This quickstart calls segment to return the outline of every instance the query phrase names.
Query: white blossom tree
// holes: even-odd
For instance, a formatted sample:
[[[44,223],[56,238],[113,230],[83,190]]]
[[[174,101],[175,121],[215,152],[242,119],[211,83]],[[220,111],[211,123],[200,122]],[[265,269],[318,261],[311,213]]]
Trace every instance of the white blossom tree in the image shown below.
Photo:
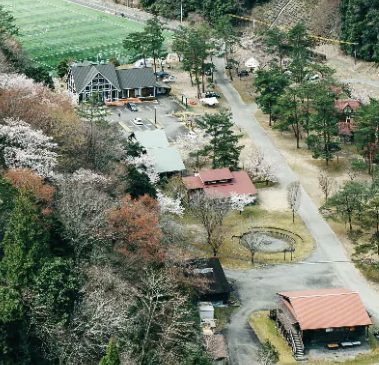
[[[251,154],[248,158],[246,163],[243,165],[248,172],[254,181],[259,181],[266,182],[266,185],[271,182],[272,183],[277,183],[277,178],[274,174],[272,165],[267,161],[265,160],[263,152],[260,149],[256,148]]]
[[[230,198],[231,208],[232,210],[236,210],[240,212],[240,214],[243,212],[246,206],[252,204],[256,201],[256,197],[254,196],[249,195],[245,194],[241,194],[233,193]]]
[[[35,96],[39,90],[44,87],[42,86],[44,85],[35,83],[32,79],[26,77],[25,75],[8,73],[0,73],[0,89],[7,90],[12,89],[12,90],[16,89],[19,90],[21,89],[28,92],[25,96],[29,95],[29,97]]]
[[[64,227],[64,234],[73,248],[75,257],[79,260],[88,255],[99,252],[105,249],[100,231],[106,226],[106,211],[112,207],[112,202],[109,196],[104,190],[107,185],[107,179],[101,175],[90,171],[81,169],[70,176],[64,176],[57,181],[58,189],[58,196],[56,205],[58,216]]]
[[[139,172],[144,173],[148,176],[151,183],[151,184],[156,185],[160,179],[159,173],[156,170],[156,164],[155,159],[151,156],[147,154],[142,154],[141,156],[137,157],[130,157],[127,159],[127,163],[134,165],[138,170]]]
[[[186,163],[186,165],[194,165],[194,167],[199,168],[204,165],[204,157],[203,157],[196,153],[203,148],[203,147],[209,143],[209,138],[205,136],[205,134],[201,131],[196,132],[192,132],[182,135],[178,136],[174,143],[175,149],[176,147],[181,156]]]
[[[29,168],[35,171],[41,176],[45,177],[53,175],[53,171],[57,163],[57,153],[53,151],[58,145],[53,143],[51,137],[44,135],[42,131],[32,129],[29,124],[21,120],[8,118],[2,121],[4,124],[0,125],[0,146],[3,156],[5,165],[9,168]]]
[[[181,200],[178,198],[175,199],[168,196],[164,194],[160,191],[157,191],[157,198],[161,214],[168,213],[170,213],[175,215],[182,216],[184,213],[184,208],[181,203]]]

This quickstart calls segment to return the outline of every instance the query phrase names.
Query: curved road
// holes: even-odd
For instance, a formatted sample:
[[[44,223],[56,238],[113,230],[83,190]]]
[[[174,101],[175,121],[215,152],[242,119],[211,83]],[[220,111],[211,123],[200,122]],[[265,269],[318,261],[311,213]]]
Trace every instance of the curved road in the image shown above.
[[[227,329],[228,344],[232,364],[249,365],[256,363],[255,352],[257,343],[252,332],[249,328],[247,320],[250,313],[255,310],[264,309],[275,307],[275,292],[282,290],[289,290],[343,286],[358,292],[371,315],[379,321],[379,295],[368,283],[362,275],[349,260],[341,242],[323,218],[307,193],[302,188],[302,200],[299,214],[308,228],[316,243],[316,250],[306,262],[290,265],[278,265],[263,269],[256,269],[244,271],[229,270],[226,275],[235,282],[241,298],[241,307],[232,317],[231,322]],[[217,59],[217,84],[220,88],[230,107],[235,124],[244,130],[262,151],[267,159],[276,168],[275,172],[281,185],[285,187],[291,182],[298,179],[296,175],[289,166],[285,159],[255,118],[256,104],[245,104],[224,73],[224,63],[223,59]]]

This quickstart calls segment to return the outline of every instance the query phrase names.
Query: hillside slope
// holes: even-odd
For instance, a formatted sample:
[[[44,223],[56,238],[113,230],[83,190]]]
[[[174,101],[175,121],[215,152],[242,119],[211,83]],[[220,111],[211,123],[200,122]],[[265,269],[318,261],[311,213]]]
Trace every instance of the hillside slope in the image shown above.
[[[270,23],[280,27],[289,27],[300,21],[304,21],[312,33],[328,36],[334,36],[338,34],[340,25],[340,11],[339,13],[340,0],[272,0],[259,5],[255,6],[251,12],[251,16],[258,20]]]

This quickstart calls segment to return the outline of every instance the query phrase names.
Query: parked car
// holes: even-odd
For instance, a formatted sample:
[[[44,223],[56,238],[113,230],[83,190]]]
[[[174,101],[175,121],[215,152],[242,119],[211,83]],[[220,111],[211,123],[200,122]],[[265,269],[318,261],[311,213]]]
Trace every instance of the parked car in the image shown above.
[[[136,125],[138,126],[139,125],[144,125],[144,124],[141,118],[135,117],[137,118],[135,118],[131,121]]]
[[[166,78],[170,77],[170,74],[164,71],[159,71],[155,73],[156,77],[160,79]]]
[[[228,63],[227,65],[226,63],[225,69],[233,69],[234,67],[234,65],[230,63]]]
[[[221,95],[215,92],[211,91],[207,91],[205,94],[205,98],[210,98],[214,97],[219,98],[221,97]]]
[[[249,71],[247,70],[241,70],[238,72],[238,76],[241,77],[245,77],[249,76]]]
[[[135,103],[129,102],[126,105],[126,106],[129,110],[133,112],[137,112],[138,110],[138,109]]]
[[[162,82],[167,83],[176,81],[176,77],[171,75],[172,76],[169,76],[163,79]]]

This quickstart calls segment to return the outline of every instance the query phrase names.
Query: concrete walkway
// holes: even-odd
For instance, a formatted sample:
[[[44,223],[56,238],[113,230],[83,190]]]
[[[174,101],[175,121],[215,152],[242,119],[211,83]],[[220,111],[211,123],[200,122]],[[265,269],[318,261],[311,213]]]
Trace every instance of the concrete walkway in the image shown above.
[[[344,249],[342,244],[322,216],[308,194],[302,188],[302,200],[299,214],[308,228],[316,243],[316,250],[306,263],[289,266],[281,265],[266,269],[257,269],[245,271],[228,271],[228,276],[235,281],[241,296],[242,305],[239,311],[234,315],[228,328],[228,343],[231,354],[232,364],[250,365],[255,363],[253,355],[256,348],[256,342],[252,341],[252,334],[247,325],[248,316],[251,311],[273,307],[276,291],[312,288],[320,288],[332,286],[343,286],[359,292],[365,305],[375,320],[379,321],[379,295],[370,285],[350,261]],[[244,130],[264,154],[266,159],[275,167],[275,173],[282,188],[298,178],[288,165],[285,159],[273,142],[256,120],[255,115],[257,108],[256,104],[246,105],[225,75],[223,58],[215,61],[217,68],[217,84],[220,88],[230,107],[235,124]],[[263,278],[256,282],[257,277]]]

